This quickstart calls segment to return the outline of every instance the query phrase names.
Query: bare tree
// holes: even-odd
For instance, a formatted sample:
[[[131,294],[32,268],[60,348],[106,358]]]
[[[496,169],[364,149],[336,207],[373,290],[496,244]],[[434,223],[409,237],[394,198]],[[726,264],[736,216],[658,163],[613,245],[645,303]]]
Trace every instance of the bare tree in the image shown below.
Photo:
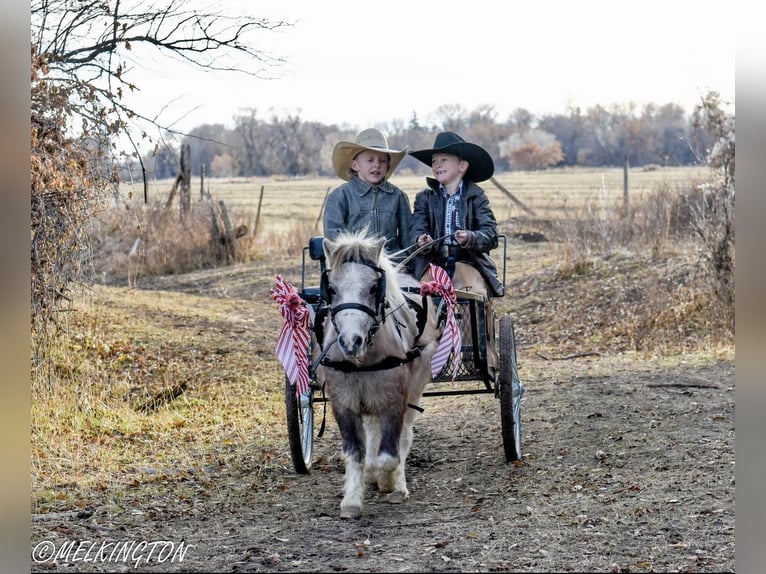
[[[221,12],[206,12],[188,8],[186,1],[170,0],[163,4],[114,0],[31,0],[31,102],[32,180],[31,193],[32,272],[31,285],[34,364],[39,365],[44,361],[46,337],[60,302],[67,299],[66,290],[78,278],[85,248],[82,233],[104,191],[118,182],[114,159],[117,136],[128,136],[136,161],[142,161],[135,142],[137,137],[148,137],[142,127],[134,134],[131,122],[170,130],[148,115],[125,104],[125,92],[140,89],[141,53],[150,50],[187,62],[202,69],[237,72],[263,77],[282,61],[254,48],[256,34],[290,25],[283,21],[274,22],[237,13],[234,17]]]
[[[170,0],[165,4],[95,0],[33,0],[31,7],[31,32],[33,55],[44,63],[47,80],[71,87],[76,97],[70,99],[70,111],[82,118],[81,131],[111,136],[129,131],[127,119],[139,118],[156,127],[156,119],[145,115],[139,110],[129,108],[122,102],[125,91],[140,90],[140,81],[133,79],[140,72],[141,62],[135,55],[143,47],[203,69],[238,72],[265,78],[284,61],[253,48],[256,34],[291,25],[282,21],[275,22],[239,14],[232,16],[219,12],[203,12],[187,8],[188,3],[180,0]]]

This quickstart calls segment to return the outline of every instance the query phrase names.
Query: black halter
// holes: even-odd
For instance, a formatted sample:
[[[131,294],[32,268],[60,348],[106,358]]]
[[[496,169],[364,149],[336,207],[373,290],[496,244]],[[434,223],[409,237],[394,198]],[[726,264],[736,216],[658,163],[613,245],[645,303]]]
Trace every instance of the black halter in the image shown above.
[[[320,294],[322,302],[316,313],[314,325],[314,330],[319,347],[324,347],[324,331],[323,324],[328,313],[335,327],[335,314],[345,310],[356,310],[364,312],[374,319],[374,323],[368,333],[366,344],[371,347],[374,335],[385,321],[388,304],[385,297],[386,283],[386,277],[385,270],[369,260],[364,259],[360,261],[350,261],[365,265],[379,273],[375,309],[359,303],[352,302],[332,305],[332,294],[329,282],[329,270],[324,271],[320,280]],[[415,345],[406,353],[406,357],[387,357],[372,365],[359,365],[350,361],[335,361],[326,356],[326,349],[321,355],[317,363],[326,367],[348,373],[352,372],[375,371],[392,369],[410,362],[420,357],[423,347],[416,344],[424,330],[427,316],[427,299],[423,296],[421,305],[406,296],[405,300],[409,307],[416,311],[416,322],[418,331],[415,337]],[[406,292],[413,292],[413,288],[402,288]]]
[[[323,302],[321,320],[328,312],[334,324],[336,314],[345,310],[357,310],[366,313],[375,321],[368,334],[367,345],[371,344],[372,338],[386,318],[385,310],[387,306],[385,295],[386,289],[386,275],[384,270],[372,261],[365,259],[359,261],[353,260],[346,261],[346,263],[358,263],[366,266],[377,272],[379,276],[376,286],[377,290],[374,309],[360,303],[351,302],[332,305],[333,293],[329,283],[329,270],[324,271],[320,279],[320,295]]]

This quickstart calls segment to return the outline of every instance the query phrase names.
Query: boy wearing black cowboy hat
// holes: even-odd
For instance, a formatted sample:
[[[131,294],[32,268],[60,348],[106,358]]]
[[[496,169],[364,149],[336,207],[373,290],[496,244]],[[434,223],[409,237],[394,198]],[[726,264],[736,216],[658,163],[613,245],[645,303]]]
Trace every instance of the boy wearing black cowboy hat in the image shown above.
[[[324,236],[333,241],[341,231],[359,231],[366,227],[369,233],[387,238],[385,248],[388,253],[400,252],[410,244],[408,235],[411,211],[408,197],[400,188],[390,183],[388,179],[406,154],[408,149],[398,150],[390,149],[385,135],[379,129],[372,128],[360,131],[354,142],[341,141],[334,147],[332,159],[334,169],[337,175],[346,182],[331,192],[327,199],[323,218]]]
[[[446,268],[456,289],[467,289],[484,297],[488,306],[491,302],[490,297],[504,296],[504,287],[497,275],[496,265],[488,253],[499,245],[496,220],[485,192],[477,183],[490,179],[495,171],[492,157],[480,146],[467,142],[455,132],[446,131],[437,134],[432,148],[410,152],[410,155],[432,168],[433,177],[426,178],[427,187],[415,196],[413,213],[410,225],[410,243],[416,243],[420,247],[439,239],[413,260],[414,276],[422,281],[430,281],[429,262]],[[494,325],[488,325],[488,367],[497,369],[497,356],[494,347]]]

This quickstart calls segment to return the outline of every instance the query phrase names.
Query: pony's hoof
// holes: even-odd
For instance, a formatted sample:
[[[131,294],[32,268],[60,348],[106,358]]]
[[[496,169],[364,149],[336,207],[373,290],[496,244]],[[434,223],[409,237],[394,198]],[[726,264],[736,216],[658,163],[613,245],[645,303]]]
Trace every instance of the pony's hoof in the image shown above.
[[[401,491],[395,491],[388,494],[386,498],[389,503],[394,504],[401,504],[406,501],[409,497],[409,493]]]
[[[378,492],[383,493],[392,493],[394,489],[394,486],[389,482],[380,482],[376,485]]]
[[[361,507],[355,506],[345,507],[341,508],[340,519],[353,519],[358,518],[361,514]]]

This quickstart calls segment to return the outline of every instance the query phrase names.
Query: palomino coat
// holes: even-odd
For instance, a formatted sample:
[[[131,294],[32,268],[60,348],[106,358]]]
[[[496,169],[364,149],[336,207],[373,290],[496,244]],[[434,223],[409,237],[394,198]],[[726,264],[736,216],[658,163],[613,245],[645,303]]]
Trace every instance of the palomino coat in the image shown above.
[[[458,251],[457,260],[472,264],[479,272],[485,280],[492,296],[504,296],[504,288],[502,281],[498,278],[496,265],[489,255],[490,251],[498,246],[498,237],[496,220],[484,190],[473,182],[464,180],[462,195],[458,208],[460,217],[459,228],[473,231],[473,236],[465,246],[461,246]],[[428,187],[416,195],[414,202],[414,212],[411,219],[409,238],[411,244],[415,244],[419,235],[428,234],[435,239],[444,236],[444,217],[446,202],[436,179],[428,177],[426,180]],[[413,264],[414,276],[419,279],[433,260],[438,256],[440,241],[433,244],[432,248],[415,257]]]

